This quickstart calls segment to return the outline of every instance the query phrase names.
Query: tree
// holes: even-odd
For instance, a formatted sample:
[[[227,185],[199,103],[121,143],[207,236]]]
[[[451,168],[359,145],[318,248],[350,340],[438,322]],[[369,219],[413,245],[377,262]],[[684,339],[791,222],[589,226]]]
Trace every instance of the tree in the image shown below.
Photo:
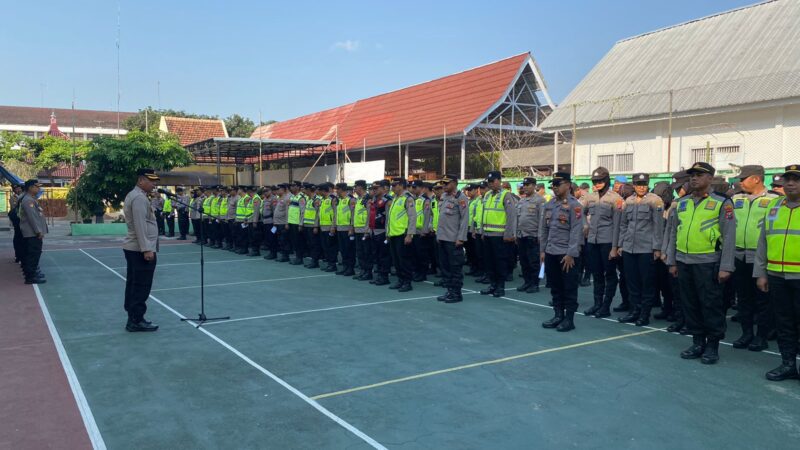
[[[485,173],[491,170],[500,170],[504,162],[509,162],[506,150],[534,147],[543,140],[540,133],[524,130],[495,129],[491,128],[476,128],[473,132],[476,138],[476,144],[478,151],[477,155],[472,155],[467,159],[466,164],[470,173]],[[512,167],[507,166],[503,171],[504,176],[511,177],[521,177],[535,175],[527,168],[518,166]]]
[[[167,171],[177,167],[189,165],[192,161],[190,154],[182,148],[175,136],[154,132],[131,131],[122,138],[110,137],[98,137],[92,143],[85,156],[87,166],[85,171],[68,195],[67,202],[72,208],[77,207],[84,217],[94,215],[106,205],[116,209],[120,208],[125,197],[136,181],[136,171],[140,168],[153,168],[158,171]]]
[[[238,114],[234,114],[224,119],[226,128],[230,137],[240,137],[249,138],[256,127],[255,123],[251,119],[243,117]]]
[[[11,171],[24,178],[34,178],[38,172],[43,170],[47,171],[55,169],[62,163],[73,163],[78,164],[85,156],[91,144],[87,141],[72,141],[50,136],[36,139],[17,133],[1,132],[0,137],[0,158],[8,167]]]
[[[189,113],[181,110],[163,109],[155,109],[149,106],[140,110],[137,114],[126,119],[122,124],[123,128],[131,131],[135,130],[142,131],[154,131],[159,129],[160,121],[162,116],[203,119],[219,119],[215,116]]]

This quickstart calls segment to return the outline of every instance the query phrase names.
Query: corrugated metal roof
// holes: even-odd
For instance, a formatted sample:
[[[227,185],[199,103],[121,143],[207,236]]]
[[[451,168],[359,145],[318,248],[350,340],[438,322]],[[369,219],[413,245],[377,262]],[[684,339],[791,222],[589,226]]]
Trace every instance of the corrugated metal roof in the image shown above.
[[[608,122],[645,120],[669,114],[669,92],[673,90],[673,114],[688,114],[697,111],[800,97],[800,0],[775,0],[734,10],[623,40],[617,43],[543,123],[541,128],[548,130],[566,129],[572,126],[574,105],[578,127]]]
[[[503,150],[500,155],[500,164],[503,169],[507,168],[537,166],[553,166],[553,145],[547,145],[514,149]],[[558,165],[566,165],[571,163],[571,143],[560,143],[558,146]]]
[[[446,127],[448,136],[459,135],[471,124],[500,100],[512,85],[523,66],[532,60],[530,53],[524,53],[500,61],[427,82],[362,100],[336,108],[261,127],[252,134],[252,138],[295,139],[335,139],[338,125],[338,138],[348,149],[361,148],[365,143],[367,148],[396,145],[399,139],[403,143],[442,138]]]

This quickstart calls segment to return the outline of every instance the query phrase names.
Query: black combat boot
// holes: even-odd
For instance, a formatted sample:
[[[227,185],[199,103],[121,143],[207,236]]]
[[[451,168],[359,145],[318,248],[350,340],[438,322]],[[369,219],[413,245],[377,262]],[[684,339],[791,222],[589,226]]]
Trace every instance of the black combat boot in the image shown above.
[[[574,312],[567,312],[563,320],[557,325],[556,331],[561,332],[567,332],[575,329],[574,322]]]
[[[555,310],[554,316],[550,319],[542,323],[541,326],[548,329],[556,328],[565,318],[565,312],[562,310]]]
[[[407,292],[412,290],[413,288],[410,281],[406,281],[402,284],[403,285],[399,287],[398,292]]]
[[[452,294],[449,298],[443,301],[448,304],[453,303],[463,302],[463,297],[460,289],[453,289]]]
[[[650,308],[642,308],[640,312],[639,316],[635,323],[636,326],[641,327],[646,326],[650,324],[650,318],[651,312]]]
[[[636,309],[631,309],[626,315],[617,319],[619,323],[635,323],[639,316],[638,311],[634,310]]]
[[[361,275],[357,278],[357,280],[362,281],[373,280],[373,274],[371,270],[364,270]]]
[[[744,349],[748,347],[754,338],[753,327],[750,325],[746,325],[742,324],[742,336],[736,340],[732,344],[733,348],[740,349]]]
[[[318,260],[314,259],[312,259],[310,263],[308,265],[304,266],[309,269],[313,269],[318,268],[320,267],[319,262]]]
[[[686,359],[696,359],[701,357],[704,353],[706,345],[706,340],[704,336],[693,336],[693,343],[690,347],[685,350],[680,354],[681,358]]]
[[[480,291],[480,295],[493,295],[496,289],[496,285],[493,283],[488,287]]]
[[[748,346],[748,350],[758,352],[768,349],[769,347],[767,338],[764,336],[756,336]]]
[[[718,352],[719,346],[719,340],[709,338],[707,342],[706,346],[701,359],[701,363],[709,365],[712,364],[716,364],[719,360],[719,356]]]
[[[529,287],[531,286],[532,282],[526,276],[524,283],[516,288],[517,291],[522,292],[526,292]]]
[[[766,378],[771,381],[782,381],[788,379],[798,379],[798,373],[796,361],[796,355],[788,354],[782,354],[782,364],[766,373]]]
[[[501,282],[497,283],[496,287],[492,295],[497,298],[505,296],[505,281],[499,281]]]
[[[586,310],[584,310],[583,314],[587,316],[591,316],[593,315],[601,308],[602,304],[602,300],[595,299],[594,302],[593,306],[592,306]]]
[[[454,294],[454,290],[452,288],[448,288],[447,292],[444,294],[437,297],[437,301],[441,301],[443,302],[449,299]]]
[[[679,332],[683,329],[685,324],[683,320],[681,319],[671,324],[666,330],[671,333]]]
[[[373,284],[376,286],[382,286],[390,284],[390,282],[386,274],[379,274],[375,280]]]
[[[630,305],[628,302],[624,301],[618,306],[613,308],[614,313],[615,312],[626,312],[630,310]]]
[[[595,318],[603,318],[610,317],[611,315],[610,308],[611,300],[606,301],[604,300],[594,315]]]

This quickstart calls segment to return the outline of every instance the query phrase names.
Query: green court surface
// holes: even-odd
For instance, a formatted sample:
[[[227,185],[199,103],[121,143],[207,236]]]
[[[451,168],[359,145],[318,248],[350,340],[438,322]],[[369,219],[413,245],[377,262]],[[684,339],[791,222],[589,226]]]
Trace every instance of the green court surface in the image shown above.
[[[157,333],[126,333],[123,305],[125,262],[120,248],[45,251],[41,261],[49,283],[38,286],[93,415],[100,437],[94,443],[113,448],[446,448],[463,449],[476,448],[796,448],[800,433],[800,382],[768,383],[762,374],[779,363],[775,342],[770,342],[772,353],[755,353],[722,346],[720,363],[714,367],[680,359],[677,354],[691,343],[688,337],[663,332],[664,321],[645,328],[579,316],[573,333],[559,333],[539,327],[551,314],[548,291],[530,295],[510,290],[502,300],[476,294],[480,286],[468,279],[463,303],[448,305],[434,300],[443,291],[429,283],[415,283],[412,292],[403,293],[319,271],[211,249],[206,251],[206,311],[209,316],[230,315],[232,320],[196,326],[178,320],[199,313],[199,246],[173,244],[159,253],[158,268],[147,317],[161,326]],[[589,303],[592,288],[581,288],[582,307]],[[729,340],[738,336],[738,325],[730,324]]]

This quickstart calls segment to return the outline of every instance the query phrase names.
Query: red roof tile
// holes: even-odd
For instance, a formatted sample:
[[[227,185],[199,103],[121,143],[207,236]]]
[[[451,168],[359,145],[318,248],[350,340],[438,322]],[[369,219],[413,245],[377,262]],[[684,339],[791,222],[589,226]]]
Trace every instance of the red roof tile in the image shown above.
[[[102,128],[117,128],[117,112],[113,111],[83,110],[75,109],[73,115],[73,110],[69,109],[29,107],[9,106],[0,106],[0,123],[4,124],[25,125],[47,125],[51,114],[54,113],[62,119],[62,124],[67,124],[72,125],[73,117],[75,122],[75,127]],[[131,112],[120,112],[120,122],[136,114]]]
[[[365,99],[350,104],[258,128],[251,137],[269,139],[335,139],[337,124],[339,141],[349,148],[361,148],[364,143],[370,148],[394,145],[399,141],[408,142],[440,138],[446,126],[448,135],[460,134],[501,99],[514,81],[521,67],[530,57],[527,52],[490,64],[388,93]]]
[[[172,117],[164,116],[163,118],[166,124],[167,131],[178,136],[181,145],[183,146],[215,137],[229,137],[223,121],[219,119],[197,119]]]

